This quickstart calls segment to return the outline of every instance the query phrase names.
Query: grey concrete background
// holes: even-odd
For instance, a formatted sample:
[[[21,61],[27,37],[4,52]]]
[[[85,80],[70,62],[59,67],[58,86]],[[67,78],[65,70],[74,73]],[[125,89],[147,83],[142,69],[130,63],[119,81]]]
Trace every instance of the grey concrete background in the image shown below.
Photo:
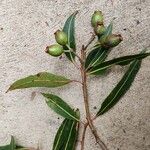
[[[0,0],[0,145],[9,141],[10,135],[14,135],[18,143],[27,146],[37,147],[39,142],[42,150],[51,150],[54,137],[59,126],[63,119],[57,115],[46,106],[44,99],[39,93],[44,91],[56,94],[63,98],[71,105],[80,109],[82,117],[85,117],[84,112],[83,100],[80,86],[76,84],[68,85],[62,88],[52,89],[46,89],[42,88],[21,90],[14,91],[6,94],[5,92],[11,83],[20,78],[43,71],[47,71],[67,76],[72,79],[80,79],[80,75],[64,56],[61,60],[51,57],[44,53],[45,46],[55,43],[53,33],[62,27],[67,17],[76,10],[80,10],[76,22],[76,28],[77,44],[78,48],[89,40],[92,29],[90,25],[90,17],[94,10],[102,10],[105,16],[105,22],[107,26],[114,16],[114,32],[123,34],[124,41],[116,48],[112,52],[108,58],[112,58],[129,54],[133,54],[137,53],[150,44],[150,0],[113,0],[113,6],[110,0],[41,0]],[[99,134],[110,150],[150,150],[150,66],[150,58],[146,58],[143,62],[140,70],[133,85],[129,91],[113,109],[106,114],[95,121]],[[95,78],[89,79],[90,104],[92,113],[95,113],[104,99],[117,83],[127,68],[114,67],[107,77]],[[100,148],[96,146],[95,141],[90,131],[87,131],[85,150],[99,150]],[[31,101],[31,93],[35,91],[37,92],[35,99]],[[93,108],[97,105],[97,109]]]

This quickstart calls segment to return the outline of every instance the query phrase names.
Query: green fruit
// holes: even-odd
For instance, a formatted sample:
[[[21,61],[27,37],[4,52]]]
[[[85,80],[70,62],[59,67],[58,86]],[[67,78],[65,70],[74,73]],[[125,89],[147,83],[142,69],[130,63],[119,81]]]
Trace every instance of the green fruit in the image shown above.
[[[54,45],[48,46],[46,48],[46,52],[52,56],[56,57],[60,56],[63,52],[63,47],[61,45],[57,44],[52,44]]]
[[[105,36],[100,39],[100,41],[103,47],[111,48],[117,46],[123,39],[121,35],[120,34],[118,35],[113,34],[111,35],[110,35],[106,37]]]
[[[105,25],[98,25],[94,28],[95,34],[100,36],[104,34],[106,30],[107,29],[103,26]]]
[[[55,38],[58,44],[62,45],[66,45],[68,42],[68,38],[66,33],[62,31],[58,30],[53,34],[55,34]]]
[[[93,27],[94,27],[98,25],[99,24],[103,24],[103,15],[101,11],[95,11],[93,15],[92,14],[91,23]]]

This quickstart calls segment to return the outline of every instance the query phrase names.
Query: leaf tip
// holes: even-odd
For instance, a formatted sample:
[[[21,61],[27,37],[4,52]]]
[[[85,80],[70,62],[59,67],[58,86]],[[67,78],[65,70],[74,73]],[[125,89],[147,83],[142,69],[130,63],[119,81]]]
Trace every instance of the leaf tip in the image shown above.
[[[74,13],[74,15],[77,15],[79,12],[79,10],[76,10]]]
[[[43,95],[46,99],[45,100],[46,102],[50,101],[45,97],[48,95],[45,93],[41,93],[41,95]]]
[[[80,121],[80,112],[78,108],[75,110],[75,112],[77,116],[77,121]]]
[[[112,27],[114,23],[115,17],[111,20],[110,24]]]
[[[45,93],[42,93],[41,91],[41,95],[45,96]]]
[[[10,86],[5,93],[7,93],[12,90]]]
[[[142,50],[141,53],[147,53],[145,52],[149,49],[146,48]]]
[[[104,113],[102,112],[98,112],[96,115],[96,117],[98,117]]]

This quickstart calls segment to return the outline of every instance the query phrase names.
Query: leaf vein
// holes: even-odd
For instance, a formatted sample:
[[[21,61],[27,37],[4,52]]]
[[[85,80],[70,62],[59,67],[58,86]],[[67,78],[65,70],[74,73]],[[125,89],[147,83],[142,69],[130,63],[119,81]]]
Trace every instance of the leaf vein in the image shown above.
[[[122,88],[125,84],[126,82],[129,78],[134,68],[137,64],[138,62],[138,60],[137,60],[134,65],[133,67],[129,73],[126,79],[122,85],[119,89],[117,93],[116,93],[114,97],[108,104],[109,105],[107,105],[100,111],[102,112],[106,111],[104,110],[107,109],[107,108],[112,102],[116,97]]]
[[[54,104],[62,110],[71,117],[76,120],[78,121],[80,120],[69,113],[59,105],[54,101],[52,101],[54,100],[50,98],[53,104]]]

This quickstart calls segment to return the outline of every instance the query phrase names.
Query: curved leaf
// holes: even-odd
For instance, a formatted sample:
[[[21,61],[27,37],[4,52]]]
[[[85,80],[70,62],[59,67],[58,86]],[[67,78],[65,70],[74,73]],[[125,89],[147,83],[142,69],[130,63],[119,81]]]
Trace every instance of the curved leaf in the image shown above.
[[[69,17],[65,23],[64,28],[63,26],[63,31],[67,34],[68,38],[68,45],[71,49],[75,51],[76,50],[75,37],[75,17],[78,12],[77,10],[76,12],[75,12]],[[65,52],[65,53],[69,60],[73,61],[75,57],[74,53],[70,51],[71,52]],[[69,50],[65,45],[64,48],[65,50]]]
[[[58,130],[56,135],[55,138],[53,146],[53,150],[75,150],[76,138],[77,140],[78,134],[78,122],[76,121],[71,120],[67,119],[65,119]]]
[[[35,75],[32,75],[25,78],[19,80],[13,83],[10,87],[7,92],[12,90],[19,89],[27,88],[36,87],[48,87],[52,88],[62,86],[71,82],[72,81],[62,76],[55,75],[50,73],[44,72],[42,72]]]
[[[58,114],[64,117],[65,118],[66,118],[79,121],[79,117],[73,109],[65,102],[59,97],[55,95],[51,94],[42,93],[42,95],[46,98],[46,102],[48,106],[52,109]]]
[[[150,53],[143,53],[145,54],[140,54],[125,56],[113,59],[114,60],[106,61],[95,66],[90,69],[89,69],[88,73],[91,74],[97,75],[101,74],[101,72],[113,66],[114,65],[126,65],[135,60],[136,59],[142,59],[150,55]]]
[[[98,111],[97,116],[104,114],[106,112],[112,108],[119,100],[129,89],[136,76],[136,75],[138,72],[140,68],[141,64],[141,60],[135,60],[130,66],[129,68],[120,81],[108,96],[104,101],[101,106],[100,110]]]

